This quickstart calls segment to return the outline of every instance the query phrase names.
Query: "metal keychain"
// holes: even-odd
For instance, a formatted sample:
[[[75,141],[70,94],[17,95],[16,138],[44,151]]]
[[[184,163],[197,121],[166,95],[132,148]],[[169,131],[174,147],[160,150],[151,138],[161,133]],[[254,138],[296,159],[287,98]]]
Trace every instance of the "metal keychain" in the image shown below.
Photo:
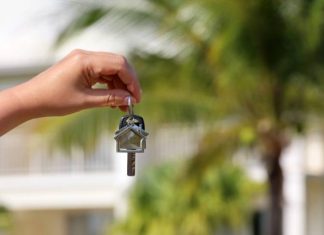
[[[144,118],[134,114],[133,105],[131,101],[131,97],[128,97],[128,115],[122,117],[120,121],[119,128],[115,133],[116,147],[117,152],[127,152],[127,176],[135,176],[135,153],[143,152],[146,147],[146,138],[148,134],[145,130]]]

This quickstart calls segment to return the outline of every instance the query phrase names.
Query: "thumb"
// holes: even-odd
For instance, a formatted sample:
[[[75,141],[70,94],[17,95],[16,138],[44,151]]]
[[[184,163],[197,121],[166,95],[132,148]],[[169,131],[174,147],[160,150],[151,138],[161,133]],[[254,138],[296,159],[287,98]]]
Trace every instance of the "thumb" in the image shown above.
[[[109,107],[116,106],[127,106],[128,104],[128,97],[131,96],[132,103],[136,103],[136,101],[131,95],[128,91],[121,89],[89,89],[89,91],[87,95],[86,102],[87,106],[92,107],[96,107],[111,106]]]

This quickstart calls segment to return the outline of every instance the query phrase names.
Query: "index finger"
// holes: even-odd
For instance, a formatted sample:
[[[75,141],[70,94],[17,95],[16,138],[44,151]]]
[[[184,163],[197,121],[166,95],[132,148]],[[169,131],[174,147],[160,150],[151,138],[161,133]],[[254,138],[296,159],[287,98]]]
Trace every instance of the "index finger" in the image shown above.
[[[129,91],[138,103],[141,99],[141,91],[140,84],[134,69],[128,62],[126,58],[123,56],[111,53],[99,52],[94,52],[91,56],[90,65],[95,75],[100,76],[106,76],[117,75],[120,80],[125,84],[128,91]]]

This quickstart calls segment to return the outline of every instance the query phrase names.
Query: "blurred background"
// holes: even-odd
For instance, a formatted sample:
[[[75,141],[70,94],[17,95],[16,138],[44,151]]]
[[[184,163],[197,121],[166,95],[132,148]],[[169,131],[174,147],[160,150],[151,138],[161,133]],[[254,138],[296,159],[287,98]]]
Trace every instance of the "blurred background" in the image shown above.
[[[76,48],[98,51],[107,51],[126,55],[137,71],[143,90],[143,101],[135,107],[135,113],[144,117],[149,135],[145,153],[137,155],[136,177],[126,177],[126,155],[115,152],[114,132],[123,113],[118,110],[101,108],[84,111],[69,116],[37,119],[24,124],[0,138],[0,235],[123,235],[127,234],[140,235],[319,235],[324,233],[324,138],[323,134],[324,86],[324,0],[132,0],[69,0],[12,0],[2,2],[0,13],[0,84],[2,90],[26,81],[47,68]]]

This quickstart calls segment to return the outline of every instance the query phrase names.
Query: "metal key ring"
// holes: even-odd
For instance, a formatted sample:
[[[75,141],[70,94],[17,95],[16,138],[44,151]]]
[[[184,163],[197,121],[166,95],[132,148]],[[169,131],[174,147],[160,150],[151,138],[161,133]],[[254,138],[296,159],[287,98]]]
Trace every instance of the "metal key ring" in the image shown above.
[[[128,97],[128,111],[130,115],[133,115],[133,105],[131,101],[131,97],[129,95]]]

